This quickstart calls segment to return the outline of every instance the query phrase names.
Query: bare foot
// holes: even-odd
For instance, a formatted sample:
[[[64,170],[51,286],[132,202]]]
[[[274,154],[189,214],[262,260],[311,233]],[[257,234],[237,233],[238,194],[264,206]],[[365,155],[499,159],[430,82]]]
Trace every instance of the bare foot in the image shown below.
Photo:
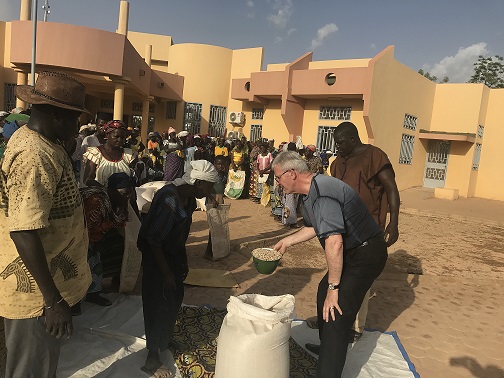
[[[175,377],[175,374],[169,370],[166,366],[164,366],[160,360],[158,352],[153,352],[149,351],[149,353],[144,365],[141,369],[150,376],[156,378],[171,378]]]

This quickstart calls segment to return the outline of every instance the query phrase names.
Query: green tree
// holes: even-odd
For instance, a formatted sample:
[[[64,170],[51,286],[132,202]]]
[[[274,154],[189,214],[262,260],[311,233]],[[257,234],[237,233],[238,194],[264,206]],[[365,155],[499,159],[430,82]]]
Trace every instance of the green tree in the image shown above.
[[[423,70],[424,69],[419,69],[418,72],[420,74],[426,78],[434,82],[438,82],[438,77],[430,74],[430,73]],[[446,76],[438,83],[445,83],[449,82],[449,80],[448,76]]]
[[[491,88],[504,88],[504,64],[502,63],[504,59],[502,56],[496,55],[493,57],[485,57],[480,55],[477,62],[474,65],[474,73],[468,82],[471,83],[482,83],[486,85]]]

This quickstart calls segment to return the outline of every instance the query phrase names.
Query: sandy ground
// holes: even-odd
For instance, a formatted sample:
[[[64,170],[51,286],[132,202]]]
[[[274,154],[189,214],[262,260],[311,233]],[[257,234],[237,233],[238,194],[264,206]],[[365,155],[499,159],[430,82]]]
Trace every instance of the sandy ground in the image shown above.
[[[421,377],[504,377],[504,320],[502,316],[504,273],[504,202],[484,200],[447,201],[432,199],[432,190],[413,189],[402,193],[403,204],[400,219],[400,239],[389,251],[389,259],[385,271],[372,287],[368,327],[384,330],[396,330]],[[229,221],[234,247],[243,246],[221,261],[211,262],[202,258],[208,235],[205,212],[196,212],[188,247],[190,267],[229,269],[241,287],[234,289],[224,289],[189,287],[186,291],[185,302],[189,304],[211,304],[217,307],[224,307],[229,296],[246,292],[270,295],[289,293],[296,295],[296,310],[298,318],[309,318],[315,315],[314,297],[318,281],[325,273],[324,254],[317,241],[313,240],[291,248],[282,260],[281,265],[274,274],[268,276],[258,275],[250,262],[250,248],[243,248],[244,243],[252,247],[262,239],[271,239],[291,231],[282,227],[269,216],[268,210],[248,201],[233,201]],[[0,341],[0,356],[5,357],[5,347]],[[0,340],[3,340],[3,323],[0,327]],[[0,368],[5,363],[0,359]]]

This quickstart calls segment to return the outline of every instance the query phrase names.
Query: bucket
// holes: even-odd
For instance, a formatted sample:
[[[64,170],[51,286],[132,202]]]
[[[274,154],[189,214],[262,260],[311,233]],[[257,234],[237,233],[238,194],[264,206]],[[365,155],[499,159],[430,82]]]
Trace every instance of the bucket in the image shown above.
[[[257,248],[252,251],[253,261],[255,267],[258,272],[262,274],[270,274],[274,272],[279,264],[281,258],[281,254],[271,248]]]

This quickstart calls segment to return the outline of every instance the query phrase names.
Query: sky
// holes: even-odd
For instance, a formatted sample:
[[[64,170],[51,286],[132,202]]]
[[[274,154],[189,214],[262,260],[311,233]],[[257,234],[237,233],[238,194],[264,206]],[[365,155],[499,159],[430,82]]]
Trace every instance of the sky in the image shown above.
[[[504,0],[269,0],[130,0],[129,19],[129,30],[157,34],[170,35],[175,43],[198,43],[216,45],[232,49],[264,47],[264,64],[290,62],[313,50],[313,60],[329,60],[363,58],[371,58],[389,45],[395,45],[395,59],[415,70],[422,69],[440,78],[448,76],[451,82],[466,82],[473,72],[473,65],[480,56],[504,55]],[[118,23],[119,0],[48,0],[50,8],[49,21],[79,25],[111,31],[115,31]],[[0,0],[0,21],[10,21],[19,18],[20,0]],[[38,0],[39,20],[43,19],[42,6],[45,0]]]

